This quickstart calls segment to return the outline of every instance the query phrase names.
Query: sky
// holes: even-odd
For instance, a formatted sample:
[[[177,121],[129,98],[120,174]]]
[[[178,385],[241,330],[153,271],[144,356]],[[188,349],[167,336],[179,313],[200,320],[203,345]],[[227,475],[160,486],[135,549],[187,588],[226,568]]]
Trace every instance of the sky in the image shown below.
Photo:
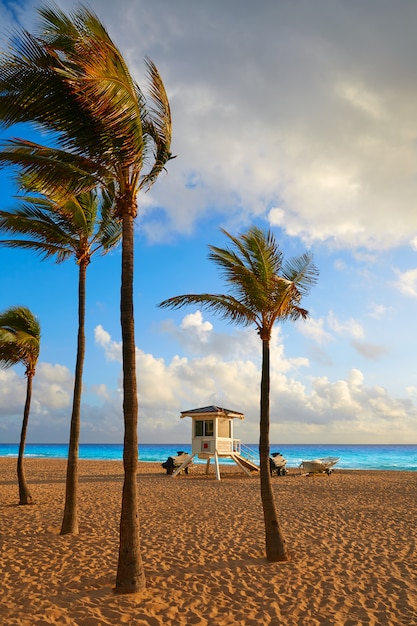
[[[319,270],[319,281],[302,303],[310,311],[309,321],[276,325],[271,342],[271,443],[417,444],[417,94],[417,4],[412,0],[210,0],[94,0],[91,4],[124,55],[136,80],[144,87],[144,58],[149,55],[162,75],[173,113],[173,159],[148,194],[140,196],[135,238],[135,317],[139,403],[139,441],[146,443],[185,443],[191,439],[191,420],[180,419],[180,411],[214,404],[244,413],[246,418],[235,426],[235,436],[247,444],[258,441],[261,343],[254,328],[234,326],[195,307],[172,311],[156,307],[165,298],[188,293],[225,293],[227,288],[208,255],[208,245],[227,245],[221,227],[236,236],[255,224],[274,233],[286,258],[310,251]],[[73,260],[57,265],[26,252],[0,247],[0,311],[15,305],[28,306],[39,318],[42,328],[41,351],[34,383],[28,443],[63,443],[68,442],[77,333],[77,268]],[[123,439],[119,303],[121,248],[93,259],[87,274],[86,351],[82,409],[81,443],[121,443]],[[23,368],[0,369],[0,441],[11,444],[19,440],[26,385]],[[0,0],[1,49],[15,26],[36,29],[38,2]],[[11,170],[0,170],[0,207],[13,208],[16,189]],[[31,135],[27,129],[0,130],[0,138]],[[76,3],[60,0],[59,7],[70,11]]]

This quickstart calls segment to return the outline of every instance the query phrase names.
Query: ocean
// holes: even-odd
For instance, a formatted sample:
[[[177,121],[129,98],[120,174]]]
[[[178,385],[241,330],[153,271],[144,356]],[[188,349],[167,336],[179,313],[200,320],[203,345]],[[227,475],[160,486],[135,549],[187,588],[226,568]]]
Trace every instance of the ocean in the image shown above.
[[[340,458],[336,468],[343,469],[392,470],[417,471],[417,445],[347,445],[309,444],[303,445],[295,444],[271,445],[271,452],[280,452],[287,460],[287,468],[298,467],[302,460],[331,456]],[[161,463],[181,450],[190,453],[192,447],[188,444],[139,444],[139,459],[143,461]],[[123,444],[80,444],[80,458],[88,460],[122,460]],[[67,458],[68,444],[27,444],[25,450],[25,458]],[[0,444],[0,457],[17,457],[18,451],[18,444]],[[257,443],[249,446],[257,457]]]

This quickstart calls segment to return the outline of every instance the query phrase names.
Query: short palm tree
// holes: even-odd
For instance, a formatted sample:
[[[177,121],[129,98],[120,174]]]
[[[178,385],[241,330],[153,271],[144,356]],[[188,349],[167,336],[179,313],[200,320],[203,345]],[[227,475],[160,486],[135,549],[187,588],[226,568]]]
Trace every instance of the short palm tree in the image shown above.
[[[308,311],[300,307],[301,298],[307,294],[317,279],[317,270],[310,254],[306,253],[283,263],[283,255],[271,231],[265,232],[254,226],[239,237],[234,237],[224,230],[224,234],[229,238],[234,246],[225,249],[211,246],[209,257],[219,268],[230,288],[230,294],[194,294],[172,297],[160,303],[159,307],[175,309],[193,304],[214,312],[231,321],[245,325],[254,325],[262,341],[262,369],[260,399],[260,437],[259,441],[261,484],[261,497],[264,514],[266,557],[271,562],[288,560],[289,556],[285,540],[281,530],[273,496],[269,469],[270,391],[270,342],[273,325],[278,321],[304,319],[308,316]]]
[[[79,269],[78,290],[78,330],[75,374],[68,457],[65,503],[61,534],[78,534],[78,468],[81,400],[83,370],[85,350],[85,326],[86,274],[92,255],[98,252],[105,254],[117,244],[121,236],[121,225],[119,220],[113,217],[113,207],[114,197],[109,188],[101,194],[96,190],[81,193],[77,196],[60,198],[41,194],[21,197],[16,208],[11,211],[0,210],[0,232],[18,235],[17,239],[0,240],[0,244],[8,247],[33,250],[46,259],[53,256],[58,264],[71,257],[75,258]],[[29,180],[22,176],[20,185],[32,192]]]
[[[26,399],[24,409],[17,464],[17,471],[19,490],[19,505],[33,504],[33,499],[26,481],[24,469],[24,454],[32,392],[32,382],[35,372],[40,350],[40,341],[41,333],[39,321],[27,307],[11,307],[0,314],[0,364],[4,367],[10,367],[19,363],[25,367],[25,373],[27,381]]]
[[[121,511],[119,556],[116,580],[116,593],[132,593],[145,589],[145,579],[140,547],[137,483],[137,467],[138,447],[137,428],[138,412],[133,305],[134,241],[134,222],[137,212],[137,194],[151,187],[171,156],[171,114],[166,91],[156,66],[147,58],[146,65],[149,90],[147,98],[131,75],[124,59],[103,25],[93,12],[82,6],[68,16],[57,7],[47,7],[40,10],[42,21],[40,34],[36,36],[25,31],[13,38],[10,49],[4,52],[0,66],[0,124],[7,126],[22,122],[29,122],[50,133],[54,143],[53,148],[17,139],[6,143],[0,153],[0,162],[20,164],[33,177],[40,179],[43,190],[54,192],[59,189],[74,196],[99,184],[106,186],[112,180],[115,188],[115,214],[122,221],[121,329],[122,333],[124,442],[124,480]]]

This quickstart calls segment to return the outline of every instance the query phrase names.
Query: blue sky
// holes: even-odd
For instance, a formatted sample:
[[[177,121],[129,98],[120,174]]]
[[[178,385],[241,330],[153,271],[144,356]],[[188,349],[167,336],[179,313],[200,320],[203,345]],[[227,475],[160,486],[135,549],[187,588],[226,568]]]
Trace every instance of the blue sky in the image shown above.
[[[194,308],[173,312],[157,309],[157,302],[180,293],[223,292],[224,286],[214,266],[207,260],[208,246],[225,244],[220,226],[237,235],[254,223],[273,230],[286,257],[311,249],[320,272],[319,282],[305,301],[310,320],[276,327],[272,342],[271,441],[277,443],[417,443],[417,340],[415,330],[417,287],[417,44],[415,37],[417,6],[412,0],[393,3],[380,0],[254,1],[126,0],[95,0],[93,7],[124,54],[135,77],[142,85],[145,55],[153,59],[164,79],[173,112],[173,151],[177,156],[149,193],[140,197],[136,237],[135,313],[140,414],[138,435],[143,442],[187,442],[191,425],[178,417],[181,411],[213,403],[246,413],[235,434],[247,443],[257,442],[261,345],[254,329],[232,326]],[[28,442],[64,442],[68,441],[77,327],[77,269],[72,260],[58,266],[25,252],[0,248],[0,310],[18,304],[29,306],[42,322],[42,342],[28,435]],[[94,258],[87,272],[87,339],[81,437],[84,442],[122,442],[123,432],[121,404],[121,343],[119,315],[120,249],[106,256]],[[18,368],[0,371],[0,440],[18,442],[25,391],[23,372]],[[31,30],[36,26],[36,2],[0,2],[3,43],[17,22]],[[14,185],[10,170],[0,171],[1,207],[13,207]],[[58,3],[67,11],[76,5],[67,1]],[[7,135],[23,135],[12,129]]]

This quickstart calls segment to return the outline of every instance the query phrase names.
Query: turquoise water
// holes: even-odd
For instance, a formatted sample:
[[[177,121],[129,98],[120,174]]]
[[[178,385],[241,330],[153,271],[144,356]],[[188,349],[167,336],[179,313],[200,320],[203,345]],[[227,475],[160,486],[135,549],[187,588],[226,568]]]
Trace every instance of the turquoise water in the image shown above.
[[[400,470],[417,471],[417,445],[323,445],[313,444],[305,445],[289,444],[283,445],[271,445],[271,452],[281,452],[287,460],[287,467],[298,467],[301,461],[319,457],[334,456],[341,458],[336,468],[345,469]],[[177,451],[182,450],[188,453],[192,450],[190,444],[139,444],[139,457],[141,461],[156,462],[162,463],[170,456],[176,455]],[[122,460],[123,444],[80,444],[80,458],[92,460]],[[68,446],[64,444],[27,444],[25,451],[25,458],[66,458]],[[18,452],[18,444],[0,444],[0,457],[16,457]],[[251,447],[256,456],[257,450],[257,445],[252,443]]]

